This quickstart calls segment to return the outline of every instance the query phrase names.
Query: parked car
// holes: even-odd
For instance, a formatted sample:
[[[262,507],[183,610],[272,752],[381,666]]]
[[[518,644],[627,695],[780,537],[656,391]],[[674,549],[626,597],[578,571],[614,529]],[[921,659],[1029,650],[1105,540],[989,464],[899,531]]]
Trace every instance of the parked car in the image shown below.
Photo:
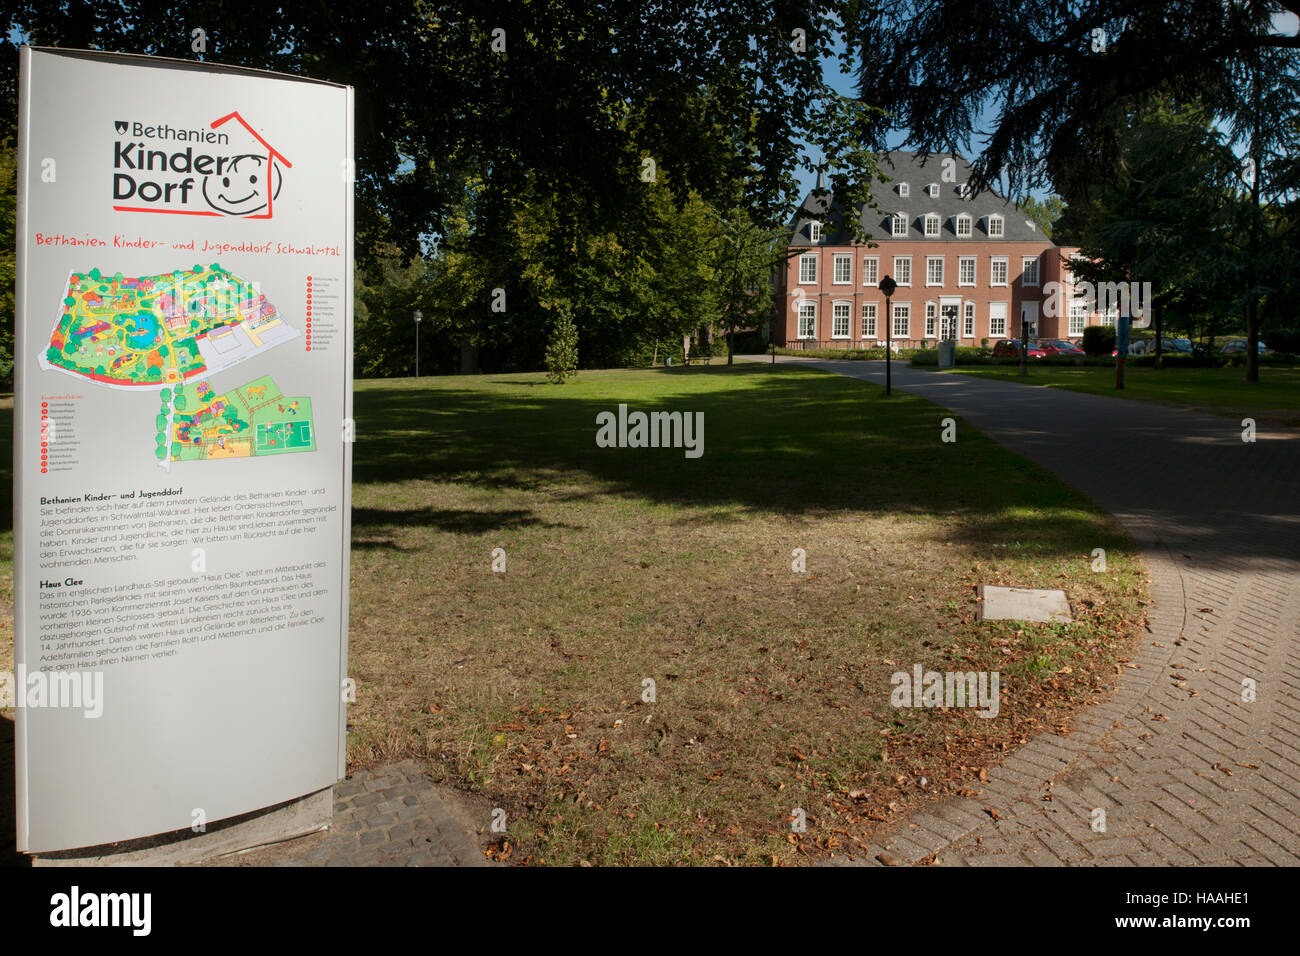
[[[1198,357],[1205,354],[1205,350],[1200,346],[1193,343],[1188,339],[1184,338],[1170,338],[1162,341],[1162,349],[1167,352],[1194,356]]]
[[[1082,348],[1065,340],[1043,339],[1038,341],[1037,346],[1042,349],[1046,356],[1075,357],[1083,357],[1087,354]]]
[[[1244,354],[1247,350],[1248,341],[1243,338],[1228,340],[1219,350],[1225,354]],[[1258,355],[1269,355],[1274,354],[1274,350],[1270,349],[1261,340],[1258,344]]]
[[[1003,358],[1018,358],[1020,354],[1020,341],[1011,339],[1006,339],[995,343],[993,350],[993,356]],[[1029,342],[1026,354],[1028,358],[1041,358],[1046,356],[1046,352],[1034,342]]]

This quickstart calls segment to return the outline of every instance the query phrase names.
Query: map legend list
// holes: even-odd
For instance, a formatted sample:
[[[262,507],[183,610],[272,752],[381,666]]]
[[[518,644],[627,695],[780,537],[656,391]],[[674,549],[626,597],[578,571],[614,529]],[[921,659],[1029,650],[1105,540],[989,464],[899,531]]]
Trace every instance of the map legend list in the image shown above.
[[[41,405],[40,434],[41,474],[70,471],[79,465],[80,442],[76,431],[76,406],[73,401],[43,398]]]
[[[339,279],[307,276],[306,328],[306,346],[308,351],[315,351],[327,350],[333,343],[339,331],[337,320],[339,305]]]

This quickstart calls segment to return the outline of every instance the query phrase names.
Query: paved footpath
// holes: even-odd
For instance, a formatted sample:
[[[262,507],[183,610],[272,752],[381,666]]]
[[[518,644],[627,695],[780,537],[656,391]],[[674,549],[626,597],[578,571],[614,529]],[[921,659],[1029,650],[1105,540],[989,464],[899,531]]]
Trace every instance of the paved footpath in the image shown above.
[[[334,817],[328,830],[264,848],[223,856],[209,866],[491,866],[480,846],[489,816],[466,805],[453,791],[431,784],[416,760],[407,760],[368,771],[361,771],[334,786]]]
[[[936,852],[942,865],[1295,865],[1300,862],[1300,431],[1260,425],[1256,443],[1243,443],[1240,421],[1133,401],[906,368],[894,365],[893,387],[933,400],[1001,443],[1041,464],[1115,514],[1143,552],[1153,579],[1151,624],[1111,700],[1081,712],[1070,736],[1040,735],[991,773],[979,797],[953,800],[898,827],[867,855],[871,864],[880,853],[906,864]],[[884,362],[792,360],[883,385]],[[1093,831],[1094,810],[1105,811],[1105,832]],[[1255,681],[1256,699],[1243,703],[1245,681]]]

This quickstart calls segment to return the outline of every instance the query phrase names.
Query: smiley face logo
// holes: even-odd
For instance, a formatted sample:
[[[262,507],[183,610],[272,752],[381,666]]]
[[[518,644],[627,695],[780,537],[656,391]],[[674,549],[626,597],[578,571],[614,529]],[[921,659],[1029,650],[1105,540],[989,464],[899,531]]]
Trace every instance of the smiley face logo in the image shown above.
[[[205,176],[203,184],[203,195],[209,206],[221,212],[236,216],[246,216],[266,210],[270,201],[278,196],[282,182],[280,170],[274,162],[269,164],[266,156],[249,154],[234,157],[222,165],[220,172]]]

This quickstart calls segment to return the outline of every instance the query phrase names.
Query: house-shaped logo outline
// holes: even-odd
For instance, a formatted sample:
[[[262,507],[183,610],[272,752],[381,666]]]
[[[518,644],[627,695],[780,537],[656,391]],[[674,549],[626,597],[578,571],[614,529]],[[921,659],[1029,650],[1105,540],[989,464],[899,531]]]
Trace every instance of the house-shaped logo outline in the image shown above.
[[[210,127],[215,130],[234,118],[266,151],[268,187],[267,194],[267,211],[263,214],[243,216],[239,218],[252,219],[271,219],[273,214],[273,202],[275,190],[271,188],[273,180],[273,164],[277,161],[286,168],[292,168],[292,163],[267,142],[242,116],[240,112],[236,110],[210,123]]]

